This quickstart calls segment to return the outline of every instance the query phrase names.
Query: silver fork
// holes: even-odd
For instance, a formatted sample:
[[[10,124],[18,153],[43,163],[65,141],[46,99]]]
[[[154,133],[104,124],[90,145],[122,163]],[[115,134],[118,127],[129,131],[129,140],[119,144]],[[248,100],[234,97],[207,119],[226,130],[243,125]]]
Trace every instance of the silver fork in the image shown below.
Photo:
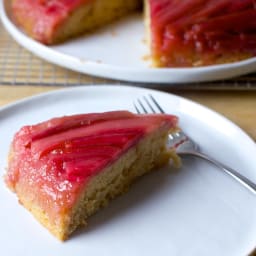
[[[254,193],[256,193],[256,184],[233,169],[223,164],[217,160],[201,152],[199,146],[181,130],[180,131],[173,133],[169,135],[168,144],[169,147],[174,147],[178,155],[182,156],[189,155],[201,158],[207,161],[216,166],[228,174]],[[160,105],[152,95],[148,95],[148,97],[144,96],[142,99],[138,99],[134,102],[134,106],[138,114],[142,114],[157,113],[156,109],[161,113],[165,113]],[[147,109],[151,109],[150,113]]]

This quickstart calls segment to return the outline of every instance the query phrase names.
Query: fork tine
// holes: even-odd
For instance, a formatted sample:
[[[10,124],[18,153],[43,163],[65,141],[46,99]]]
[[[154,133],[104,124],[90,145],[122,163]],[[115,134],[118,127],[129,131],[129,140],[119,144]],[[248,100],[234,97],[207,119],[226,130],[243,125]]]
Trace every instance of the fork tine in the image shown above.
[[[156,109],[160,111],[158,112],[165,113],[161,106],[159,104],[154,97],[150,94],[147,96],[143,96],[143,98],[141,99],[137,99],[137,101],[133,101],[135,102],[133,104],[135,108],[137,113],[139,114],[146,113],[144,114],[149,114],[150,112],[155,113],[157,113]],[[150,109],[150,111],[146,110],[149,109]],[[145,100],[145,104],[144,102]],[[145,105],[146,103],[146,107]]]
[[[154,103],[161,113],[165,113],[165,112],[156,100],[150,93],[149,96]]]
[[[138,101],[138,103],[143,110],[145,114],[146,113],[147,115],[148,111],[147,110],[140,99],[136,100]]]
[[[135,102],[133,103],[135,110],[136,108],[136,112],[139,114],[141,114],[141,112],[137,106]]]
[[[157,113],[156,112],[152,106],[147,98],[147,97],[144,96],[143,98],[145,102],[146,102],[148,106],[151,110],[153,113]]]

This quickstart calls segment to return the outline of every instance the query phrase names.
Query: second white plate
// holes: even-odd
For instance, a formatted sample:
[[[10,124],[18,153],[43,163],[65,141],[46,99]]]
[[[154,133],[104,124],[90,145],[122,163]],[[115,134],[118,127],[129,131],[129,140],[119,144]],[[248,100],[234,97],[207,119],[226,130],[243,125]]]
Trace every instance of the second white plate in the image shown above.
[[[2,21],[5,27],[17,42],[36,55],[50,62],[69,69],[83,73],[109,78],[133,82],[156,83],[171,83],[198,82],[217,80],[230,78],[252,72],[256,70],[256,58],[252,58],[247,60],[229,64],[217,65],[205,67],[185,68],[164,68],[160,69],[154,68],[150,68],[149,62],[145,61],[145,56],[149,55],[148,49],[144,39],[145,32],[142,18],[139,14],[124,19],[93,34],[83,36],[77,39],[69,41],[58,46],[53,46],[49,47],[41,44],[28,37],[13,24],[10,18],[9,7],[11,1],[7,0],[0,0],[0,13]]]
[[[193,158],[184,158],[182,168],[176,172],[171,172],[168,167],[144,177],[136,183],[128,193],[115,200],[108,206],[90,219],[88,227],[75,234],[66,243],[61,243],[51,235],[38,223],[34,219],[28,211],[18,204],[16,196],[7,189],[2,179],[0,179],[0,196],[1,200],[0,223],[0,250],[2,255],[15,256],[19,255],[34,256],[52,255],[57,256],[83,255],[98,256],[139,256],[143,255],[152,256],[160,255],[185,256],[244,256],[249,254],[255,246],[256,228],[256,196],[218,169],[204,161]],[[181,128],[195,140],[199,143],[202,150],[232,167],[255,182],[256,178],[256,145],[247,135],[236,126],[224,118],[204,107],[182,98],[172,95],[151,90],[131,87],[103,86],[94,87],[80,87],[57,91],[27,99],[0,109],[0,123],[1,127],[0,140],[0,177],[4,175],[9,147],[14,133],[23,125],[36,123],[53,117],[84,112],[98,112],[123,109],[134,111],[133,101],[143,95],[152,94],[166,111],[179,116]]]

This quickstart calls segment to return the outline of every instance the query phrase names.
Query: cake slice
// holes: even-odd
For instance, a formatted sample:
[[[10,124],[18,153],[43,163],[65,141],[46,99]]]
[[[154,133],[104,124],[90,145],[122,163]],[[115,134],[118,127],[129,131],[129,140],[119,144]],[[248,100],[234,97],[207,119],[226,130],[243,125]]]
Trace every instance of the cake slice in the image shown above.
[[[177,129],[177,116],[159,114],[153,115],[137,115],[124,111],[111,112],[68,116],[57,118],[35,125],[22,127],[16,134],[11,145],[8,168],[5,180],[9,188],[17,194],[20,203],[31,212],[53,234],[61,240],[65,240],[78,227],[87,223],[87,218],[114,198],[125,191],[136,178],[152,170],[164,165],[171,159],[177,164],[179,159],[173,150],[166,148],[167,137],[169,133]]]
[[[78,35],[82,33],[87,32],[104,25],[127,14],[140,8],[141,6],[141,0],[130,0],[128,1],[116,0],[41,0],[12,0],[12,15],[15,22],[30,36],[36,40],[46,44],[55,44],[63,41],[67,39]]]
[[[177,0],[144,0],[145,16],[147,36],[147,40],[150,48],[152,63],[153,67],[187,67],[202,66],[232,62],[237,61],[256,56],[256,9],[254,0]],[[11,0],[11,6],[13,19],[28,35],[44,44],[55,44],[102,26],[116,19],[141,8],[143,0],[129,0],[129,1],[117,0]]]
[[[188,0],[184,1],[178,0],[145,0],[146,10],[146,22],[148,27],[147,31],[149,44],[150,44],[153,66],[162,67],[182,67],[201,66],[231,62],[237,61],[251,57],[256,56],[256,10],[255,1],[251,0]]]

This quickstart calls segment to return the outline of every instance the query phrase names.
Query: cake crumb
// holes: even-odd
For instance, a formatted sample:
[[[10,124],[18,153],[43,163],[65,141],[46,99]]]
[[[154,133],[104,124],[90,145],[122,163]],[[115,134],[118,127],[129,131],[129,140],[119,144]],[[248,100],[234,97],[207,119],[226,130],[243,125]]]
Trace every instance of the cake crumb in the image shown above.
[[[147,39],[145,37],[141,39],[141,41],[143,44],[147,44]]]
[[[114,30],[112,30],[111,33],[112,36],[115,37],[118,35],[116,31]]]
[[[151,57],[148,53],[146,56],[145,54],[142,58],[143,61],[147,61],[151,60]]]
[[[87,62],[87,60],[83,58],[80,58],[80,61],[83,63]]]

